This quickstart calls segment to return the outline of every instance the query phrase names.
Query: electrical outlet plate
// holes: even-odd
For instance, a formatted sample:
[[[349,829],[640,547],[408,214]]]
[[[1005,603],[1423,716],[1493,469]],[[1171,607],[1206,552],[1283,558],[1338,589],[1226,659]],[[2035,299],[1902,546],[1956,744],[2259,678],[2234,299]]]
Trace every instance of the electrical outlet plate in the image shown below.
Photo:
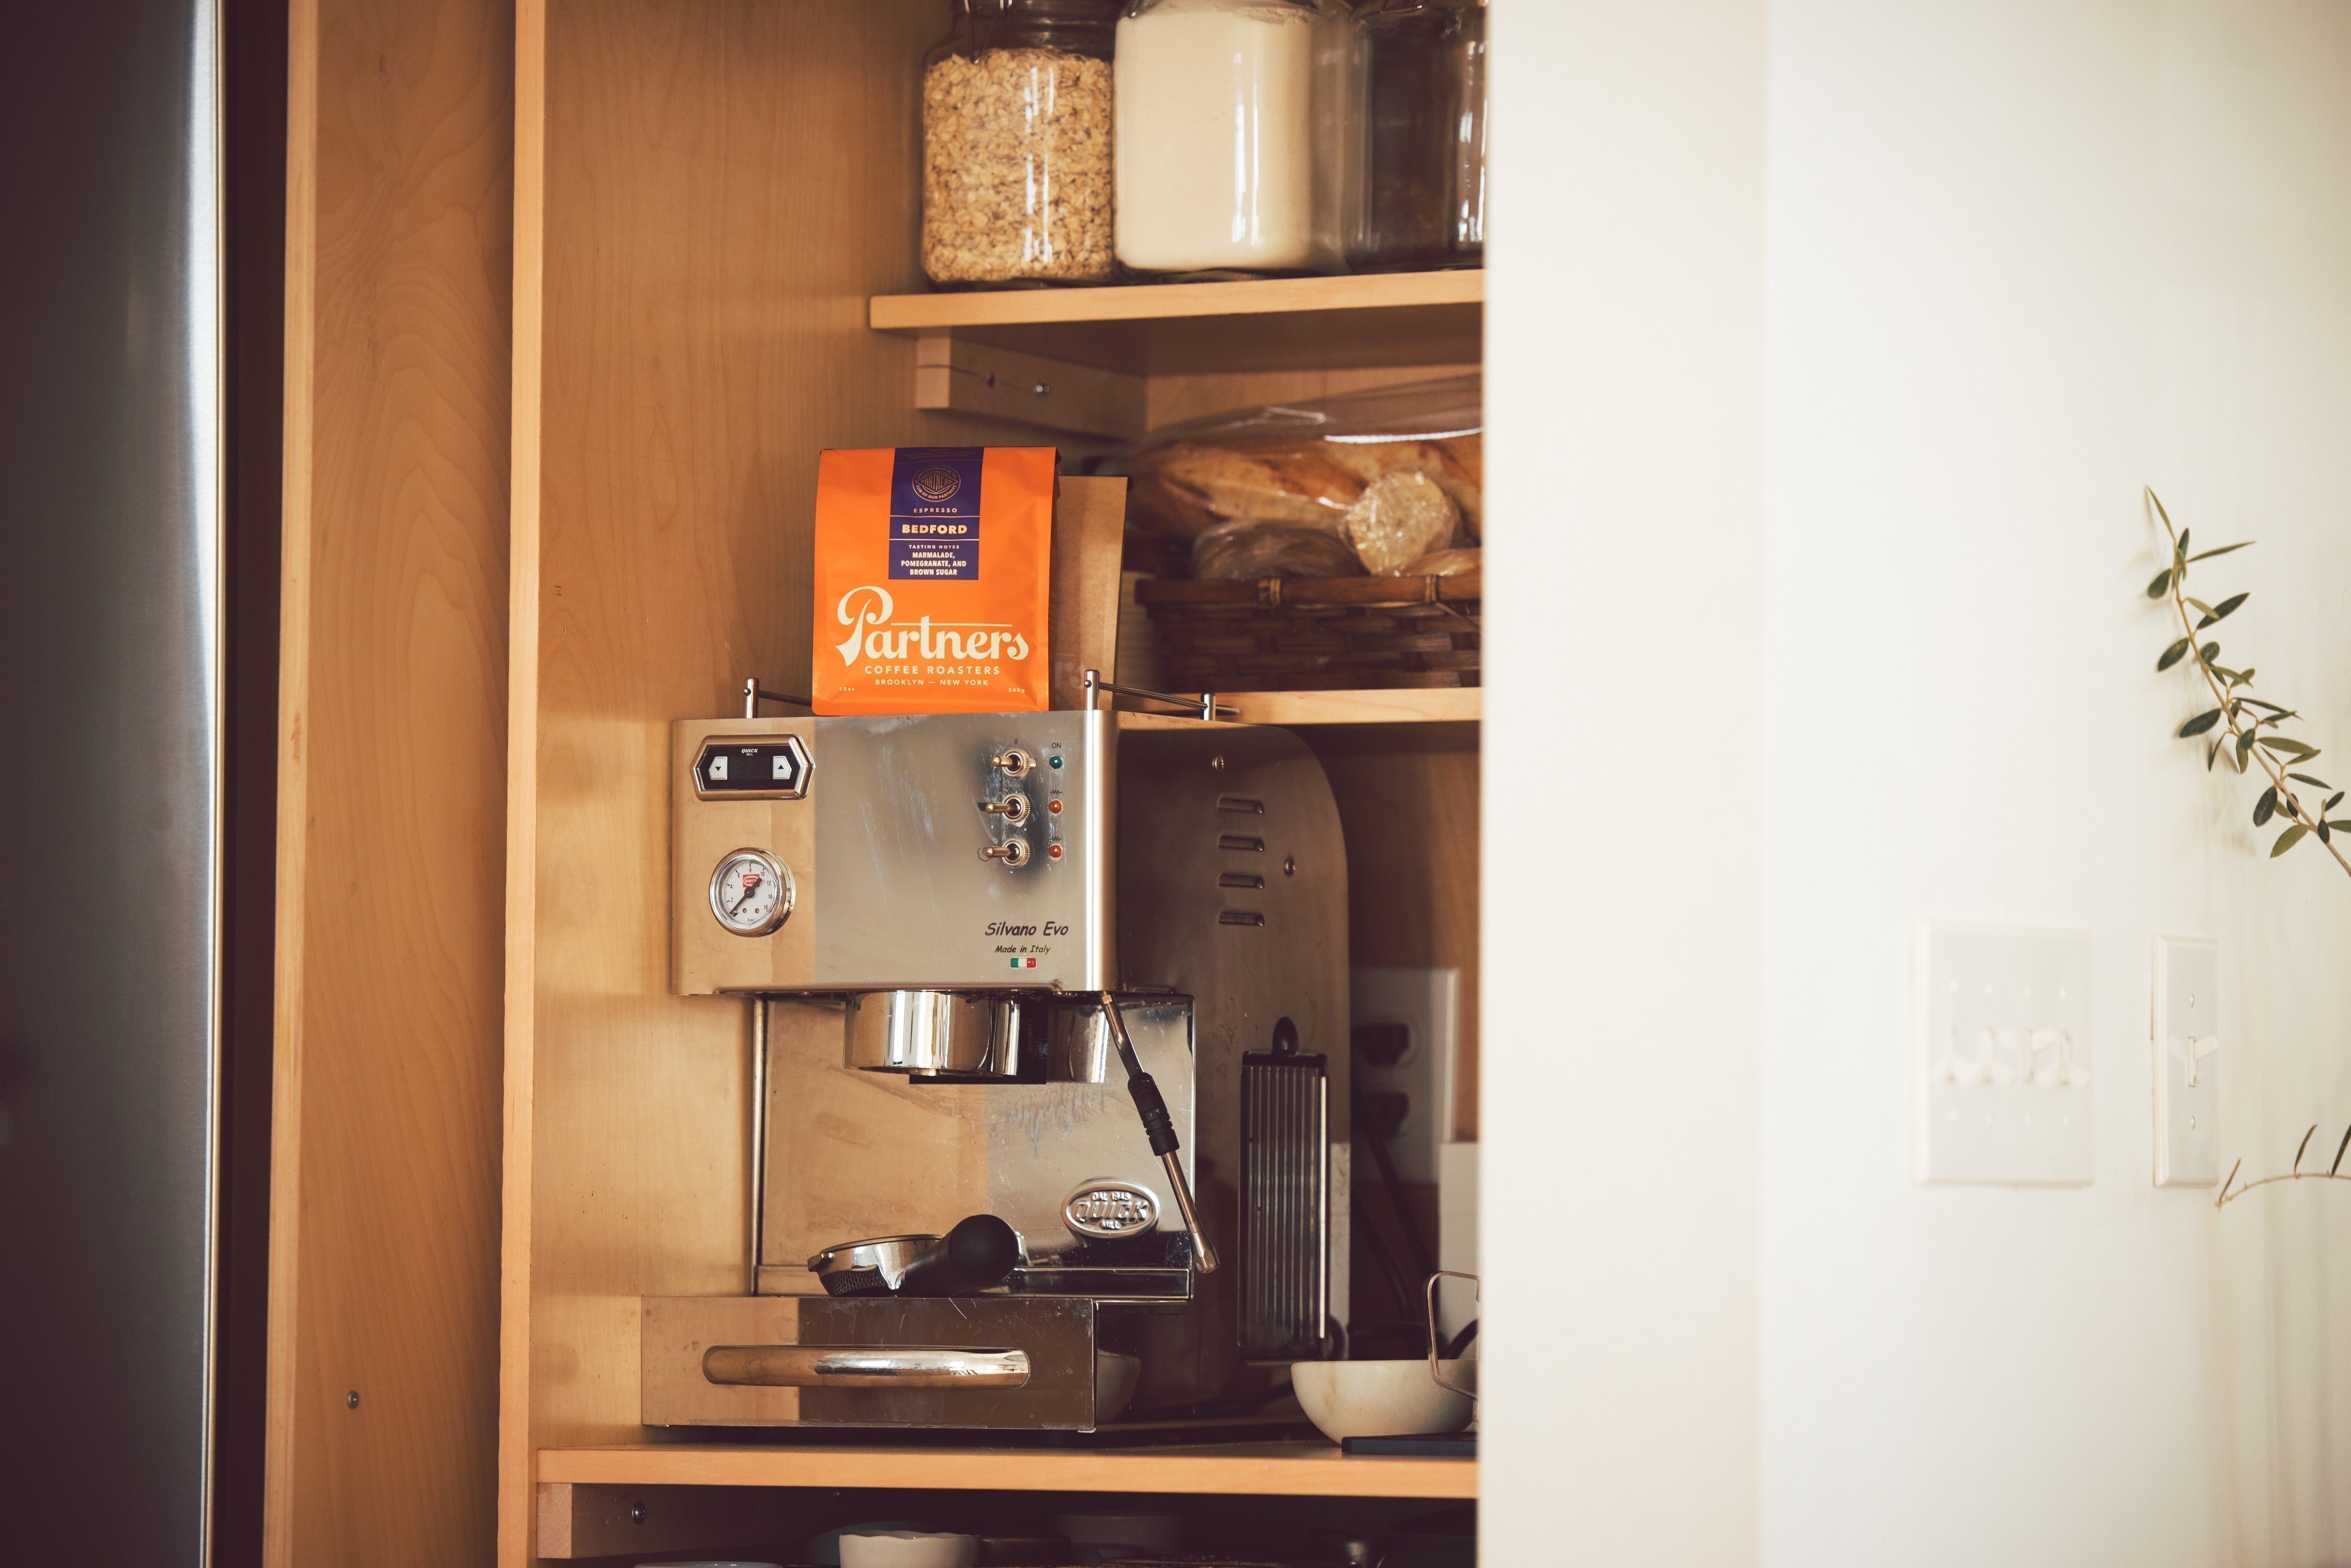
[[[2153,1051],[2155,1184],[2158,1186],[2210,1186],[2220,1180],[2218,1129],[2221,1033],[2217,944],[2206,940],[2158,937],[2154,942],[2151,1037]]]
[[[2087,934],[1928,921],[1917,928],[1914,958],[1914,1176],[1918,1182],[2014,1185],[2087,1185],[2095,1179],[2094,1092],[2089,1007],[2090,943]]]
[[[1352,1024],[1395,1023],[1405,1027],[1409,1040],[1401,1056],[1388,1066],[1369,1062],[1358,1052],[1352,1066],[1355,1089],[1364,1095],[1384,1092],[1404,1094],[1410,1103],[1390,1148],[1400,1179],[1408,1183],[1435,1184],[1440,1181],[1439,1147],[1449,1139],[1454,1122],[1453,1091],[1458,984],[1458,970],[1359,967],[1351,968]]]

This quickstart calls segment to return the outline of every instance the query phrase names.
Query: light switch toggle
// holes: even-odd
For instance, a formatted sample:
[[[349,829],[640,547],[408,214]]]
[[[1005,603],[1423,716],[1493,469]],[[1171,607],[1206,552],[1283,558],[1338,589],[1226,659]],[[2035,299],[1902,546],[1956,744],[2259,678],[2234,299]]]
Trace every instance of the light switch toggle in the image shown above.
[[[2004,1086],[2022,1082],[2043,1090],[2087,1087],[2092,1079],[2089,1068],[2072,1060],[2074,1045],[2072,1030],[2052,1028],[2030,1030],[2013,1027],[1985,1028],[1979,1031],[1976,1056],[1948,1055],[1941,1061],[1939,1077],[1943,1082],[1970,1086]]]
[[[2053,1061],[2032,1071],[2030,1081],[2037,1087],[2046,1089],[2085,1088],[2091,1082],[2091,1072],[2087,1067],[2072,1060],[2073,1040],[2070,1030],[2043,1028],[2032,1031],[2029,1041],[2031,1059],[2037,1061],[2043,1053],[2053,1055]]]
[[[2170,1051],[2186,1067],[2185,1086],[2189,1088],[2200,1088],[2200,1063],[2222,1049],[2222,1041],[2217,1037],[2199,1037],[2192,1036],[2174,1037],[2169,1040]]]

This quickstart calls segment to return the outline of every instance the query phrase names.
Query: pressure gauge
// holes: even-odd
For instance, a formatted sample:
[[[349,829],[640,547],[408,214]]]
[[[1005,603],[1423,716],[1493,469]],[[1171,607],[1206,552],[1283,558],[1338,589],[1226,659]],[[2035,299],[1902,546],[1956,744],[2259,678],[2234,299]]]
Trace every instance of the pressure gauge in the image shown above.
[[[715,917],[728,932],[744,936],[763,936],[779,928],[791,914],[795,889],[789,870],[768,851],[744,847],[726,856],[714,872],[709,887],[709,903]]]

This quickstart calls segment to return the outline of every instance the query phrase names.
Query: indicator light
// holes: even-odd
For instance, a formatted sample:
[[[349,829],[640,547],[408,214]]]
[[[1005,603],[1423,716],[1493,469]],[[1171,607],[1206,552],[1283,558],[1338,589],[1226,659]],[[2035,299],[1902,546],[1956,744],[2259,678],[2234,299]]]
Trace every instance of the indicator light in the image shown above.
[[[1062,857],[1063,850],[1061,844],[1057,841],[1050,844],[1047,852],[1049,859],[1057,861]]]

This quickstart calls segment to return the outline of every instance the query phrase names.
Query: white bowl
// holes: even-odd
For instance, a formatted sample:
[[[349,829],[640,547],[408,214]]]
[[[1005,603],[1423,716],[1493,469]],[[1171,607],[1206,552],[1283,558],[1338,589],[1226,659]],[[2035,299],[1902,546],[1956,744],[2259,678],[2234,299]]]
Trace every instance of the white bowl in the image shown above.
[[[1301,1405],[1316,1427],[1334,1441],[1352,1437],[1441,1434],[1461,1430],[1469,1424],[1476,1409],[1469,1395],[1439,1385],[1433,1380],[1426,1358],[1410,1360],[1300,1362],[1291,1365],[1293,1386]],[[1468,1359],[1439,1363],[1447,1381],[1475,1391],[1477,1363]]]
[[[843,1532],[839,1538],[841,1568],[972,1568],[978,1559],[978,1538],[967,1534],[934,1533],[907,1531]]]
[[[1141,1364],[1141,1357],[1105,1351],[1097,1351],[1094,1404],[1094,1421],[1097,1426],[1106,1425],[1122,1414],[1131,1401],[1137,1386]]]

